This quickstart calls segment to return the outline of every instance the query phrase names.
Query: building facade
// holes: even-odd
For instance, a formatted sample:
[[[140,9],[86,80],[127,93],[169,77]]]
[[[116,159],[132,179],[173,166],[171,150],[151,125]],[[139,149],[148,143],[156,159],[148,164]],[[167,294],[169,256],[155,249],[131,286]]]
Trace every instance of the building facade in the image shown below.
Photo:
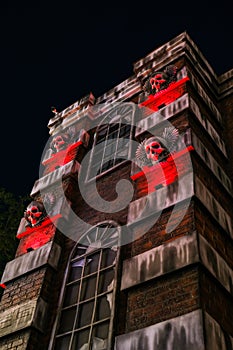
[[[40,178],[36,180],[31,192],[31,202],[23,213],[17,234],[19,243],[14,260],[7,263],[1,282],[4,291],[0,306],[0,350],[23,350],[84,350],[91,349],[140,350],[169,349],[192,350],[233,350],[233,229],[232,225],[233,133],[232,109],[233,101],[233,69],[218,77],[188,34],[184,32],[133,64],[133,75],[100,97],[95,98],[91,93],[59,113],[55,111],[48,125],[50,137],[44,151],[40,168]]]

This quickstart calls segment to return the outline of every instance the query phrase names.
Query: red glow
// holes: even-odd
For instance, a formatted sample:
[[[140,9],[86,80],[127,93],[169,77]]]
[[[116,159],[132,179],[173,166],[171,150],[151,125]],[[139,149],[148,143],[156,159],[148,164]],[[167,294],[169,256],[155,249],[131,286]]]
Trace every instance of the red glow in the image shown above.
[[[52,223],[54,223],[57,219],[61,217],[61,214],[58,214],[53,217],[49,217],[47,218],[42,222],[40,226],[32,227],[27,227],[25,231],[21,233],[16,236],[18,239],[22,239],[21,238],[34,232],[35,231],[45,230],[44,229],[44,228]]]
[[[4,289],[6,289],[6,285],[3,283],[4,284],[0,284],[0,287]]]
[[[74,159],[75,159],[78,149],[78,148],[82,143],[82,141],[79,141],[71,145],[65,149],[53,154],[51,157],[43,162],[42,163],[45,167],[44,175],[45,175],[55,170],[56,168],[61,166],[69,162]]]
[[[161,108],[171,103],[180,97],[186,92],[186,88],[185,84],[189,79],[190,78],[186,77],[177,82],[171,83],[168,88],[160,91],[154,95],[149,95],[147,99],[138,106],[143,107],[149,107],[147,108],[154,110],[152,111],[157,111]]]
[[[62,217],[61,216],[60,214],[57,215],[51,218],[45,219],[45,220],[40,226],[31,228],[32,227],[29,227],[23,232],[16,236],[20,241],[16,254],[16,258],[17,257],[26,253],[32,250],[33,250],[37,249],[50,241],[54,235],[56,231],[56,223],[58,219]]]
[[[187,148],[177,152],[168,158],[166,162],[162,162],[155,165],[149,167],[147,166],[143,167],[143,170],[131,176],[131,179],[137,182],[137,186],[138,192],[142,194],[154,192],[159,187],[163,187],[168,185],[176,181],[178,177],[184,175],[188,171],[189,167],[187,161],[188,161],[187,156],[188,152],[194,150],[193,146],[188,146]]]

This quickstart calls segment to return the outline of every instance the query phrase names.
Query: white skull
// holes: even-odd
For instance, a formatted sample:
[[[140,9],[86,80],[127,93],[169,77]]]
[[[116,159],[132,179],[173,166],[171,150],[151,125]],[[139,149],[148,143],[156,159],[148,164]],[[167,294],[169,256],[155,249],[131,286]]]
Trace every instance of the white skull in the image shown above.
[[[52,143],[51,143],[53,148],[58,152],[63,149],[67,146],[68,136],[66,134],[62,134],[60,135],[59,135],[53,138]]]
[[[44,208],[42,203],[36,201],[32,201],[28,206],[25,213],[25,218],[29,223],[31,226],[35,226],[43,217],[44,213]]]
[[[149,158],[154,164],[157,163],[158,163],[160,155],[162,155],[162,153],[166,151],[166,148],[163,147],[159,141],[154,138],[149,138],[145,144],[145,149],[148,160]]]
[[[163,78],[163,74],[161,73],[156,73],[158,74],[154,74],[156,75],[150,79],[150,82],[151,88],[157,92],[161,89],[162,85],[167,81]]]

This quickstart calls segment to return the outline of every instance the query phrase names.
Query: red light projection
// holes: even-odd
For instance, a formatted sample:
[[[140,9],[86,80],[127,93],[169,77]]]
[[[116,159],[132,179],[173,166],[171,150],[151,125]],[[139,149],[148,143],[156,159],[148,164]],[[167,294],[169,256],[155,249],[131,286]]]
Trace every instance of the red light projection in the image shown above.
[[[168,88],[161,90],[153,95],[151,94],[149,95],[147,99],[140,104],[138,105],[141,107],[146,107],[154,111],[157,111],[163,107],[171,103],[183,95],[186,91],[186,85],[185,83],[190,79],[187,77],[184,78],[176,82],[172,82],[169,86]]]
[[[52,154],[52,156],[41,163],[45,166],[44,175],[45,175],[51,172],[69,162],[75,159],[79,146],[84,143],[80,140],[75,143],[69,146],[65,149],[63,149],[56,153]]]
[[[4,284],[0,284],[0,287],[4,289],[6,288],[6,285]]]
[[[177,152],[167,158],[166,162],[160,162],[157,164],[150,166],[146,166],[142,167],[142,171],[138,172],[131,176],[131,179],[136,182],[138,196],[142,196],[148,193],[154,192],[161,187],[163,187],[175,182],[180,176],[184,175],[188,171],[187,162],[189,159],[188,152],[194,150],[193,146],[188,146],[187,148]]]
[[[59,213],[58,215],[52,216],[54,217],[47,218],[42,222],[40,226],[34,227],[27,227],[25,231],[21,233],[16,236],[20,241],[16,254],[16,258],[17,257],[26,253],[32,250],[38,249],[40,247],[49,242],[54,235],[56,230],[56,223],[58,219],[62,217]]]

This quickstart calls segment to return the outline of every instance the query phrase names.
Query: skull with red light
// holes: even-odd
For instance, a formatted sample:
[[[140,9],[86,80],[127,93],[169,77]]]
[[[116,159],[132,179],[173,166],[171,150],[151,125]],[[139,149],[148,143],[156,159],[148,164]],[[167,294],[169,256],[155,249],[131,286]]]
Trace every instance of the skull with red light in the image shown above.
[[[44,206],[41,202],[37,201],[32,201],[28,206],[26,209],[26,211],[24,213],[24,217],[27,221],[29,223],[26,225],[32,227],[37,226],[42,222],[46,215],[45,208],[44,210]]]
[[[156,137],[152,137],[147,140],[146,140],[144,145],[147,159],[149,159],[153,165],[161,161],[165,161],[166,160],[168,155],[169,155],[169,152],[166,146],[164,141],[160,138]]]
[[[68,134],[65,133],[61,133],[53,138],[50,145],[51,149],[55,152],[58,152],[66,148],[68,144],[70,138]]]
[[[145,91],[149,94],[153,94],[153,95],[162,90],[166,89],[169,85],[177,80],[177,67],[172,65],[165,67],[164,71],[156,71],[152,72],[146,80],[143,86],[144,91]]]
[[[138,162],[142,166],[146,166],[144,165],[150,166],[156,164],[160,162],[166,162],[169,156],[174,153],[177,149],[177,144],[179,136],[178,130],[173,127],[166,127],[161,137],[159,136],[154,136],[144,140],[143,142],[139,144],[135,154]]]
[[[163,89],[165,84],[166,84],[166,80],[164,74],[160,72],[156,73],[151,79],[150,77],[150,83],[152,91],[158,92],[159,91]]]

